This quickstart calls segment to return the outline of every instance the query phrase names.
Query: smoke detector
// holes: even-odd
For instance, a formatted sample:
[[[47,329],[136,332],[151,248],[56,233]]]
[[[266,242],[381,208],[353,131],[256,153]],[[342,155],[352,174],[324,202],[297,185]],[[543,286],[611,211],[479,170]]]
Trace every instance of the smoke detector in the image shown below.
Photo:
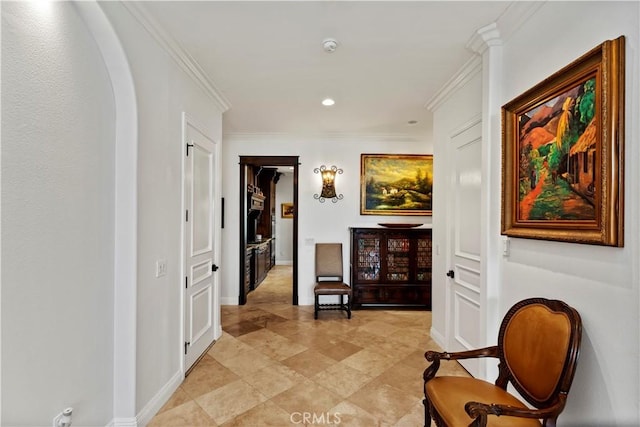
[[[328,53],[332,53],[336,50],[338,46],[338,42],[334,39],[329,38],[322,41],[323,49]]]

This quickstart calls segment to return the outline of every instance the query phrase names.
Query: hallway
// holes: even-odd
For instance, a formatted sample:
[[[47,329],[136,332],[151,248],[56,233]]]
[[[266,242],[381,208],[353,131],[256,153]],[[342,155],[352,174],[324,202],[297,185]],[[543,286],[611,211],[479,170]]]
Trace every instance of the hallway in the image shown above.
[[[223,335],[202,359],[148,426],[154,427],[187,426],[269,426],[341,424],[345,426],[420,426],[424,422],[422,382],[422,373],[427,365],[423,355],[426,350],[439,348],[428,336],[432,313],[424,311],[356,310],[349,321],[342,311],[322,311],[318,320],[313,320],[313,306],[291,306],[291,266],[275,266],[257,290],[251,293],[245,306],[222,306]],[[448,374],[467,376],[466,372],[456,363],[444,362],[440,372]]]

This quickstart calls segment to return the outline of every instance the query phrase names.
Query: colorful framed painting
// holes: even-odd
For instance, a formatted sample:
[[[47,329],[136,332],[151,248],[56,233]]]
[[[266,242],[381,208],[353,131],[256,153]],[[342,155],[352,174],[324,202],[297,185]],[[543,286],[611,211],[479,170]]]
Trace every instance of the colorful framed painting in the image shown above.
[[[294,214],[294,207],[293,203],[282,203],[281,206],[281,217],[284,218],[293,218]]]
[[[624,37],[605,42],[553,75],[502,107],[502,234],[508,236],[623,247],[624,174]]]
[[[433,155],[368,154],[362,154],[360,182],[361,186],[361,215],[431,215],[432,211],[433,165]]]

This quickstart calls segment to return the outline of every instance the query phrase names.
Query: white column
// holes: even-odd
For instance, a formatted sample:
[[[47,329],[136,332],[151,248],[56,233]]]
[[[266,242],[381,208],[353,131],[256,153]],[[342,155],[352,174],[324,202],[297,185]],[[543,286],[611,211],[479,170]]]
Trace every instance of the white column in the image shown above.
[[[481,338],[486,345],[493,345],[497,342],[498,326],[501,320],[499,310],[501,272],[501,238],[500,233],[501,203],[501,105],[502,41],[496,22],[479,29],[467,46],[482,57],[482,150],[481,247]],[[481,378],[493,380],[497,377],[497,368],[494,360],[483,360],[479,370]]]

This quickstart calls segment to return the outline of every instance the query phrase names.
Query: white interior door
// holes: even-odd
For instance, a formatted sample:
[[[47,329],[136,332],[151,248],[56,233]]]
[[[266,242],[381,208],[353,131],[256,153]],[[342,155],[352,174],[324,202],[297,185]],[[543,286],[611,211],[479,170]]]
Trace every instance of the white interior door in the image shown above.
[[[480,270],[481,222],[480,218],[481,206],[481,159],[482,155],[481,132],[481,120],[475,120],[456,131],[451,137],[448,153],[451,160],[451,170],[449,208],[453,214],[449,221],[449,267],[447,286],[447,295],[449,319],[449,336],[448,349],[453,352],[477,348],[481,345],[481,291]],[[479,371],[478,360],[460,362],[473,375],[478,377]]]
[[[185,372],[189,369],[212,343],[215,338],[215,288],[215,270],[213,245],[214,239],[214,164],[215,143],[203,133],[185,117],[184,127],[185,137],[184,188],[185,208],[183,233],[184,237],[184,311],[185,315],[184,336]]]

